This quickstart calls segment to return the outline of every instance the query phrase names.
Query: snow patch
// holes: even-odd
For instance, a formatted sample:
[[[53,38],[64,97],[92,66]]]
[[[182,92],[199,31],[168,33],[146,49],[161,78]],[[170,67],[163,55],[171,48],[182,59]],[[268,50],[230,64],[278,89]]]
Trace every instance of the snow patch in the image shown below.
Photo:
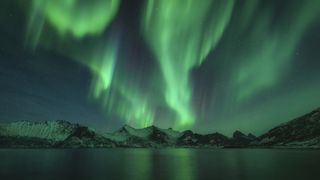
[[[0,130],[1,135],[8,136],[13,136],[30,137],[59,141],[66,139],[73,131],[75,126],[69,123],[61,121],[56,121],[36,122],[38,123],[23,121],[18,121],[20,122],[16,122],[7,124],[1,126],[1,132]]]

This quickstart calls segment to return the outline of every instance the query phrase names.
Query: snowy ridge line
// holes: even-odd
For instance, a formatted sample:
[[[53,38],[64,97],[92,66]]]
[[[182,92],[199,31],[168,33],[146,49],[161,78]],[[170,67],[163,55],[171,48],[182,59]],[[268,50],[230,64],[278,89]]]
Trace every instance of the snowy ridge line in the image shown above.
[[[259,147],[282,148],[320,148],[320,110],[319,108],[307,114],[271,129],[266,133],[258,137],[251,134],[246,135],[239,131],[235,131],[231,138],[219,133],[204,134],[198,134],[189,130],[181,132],[170,129],[163,129],[153,126],[140,129],[136,129],[127,125],[112,133],[99,133],[92,129],[78,124],[73,124],[67,121],[60,120],[56,121],[33,122],[29,121],[19,121],[11,123],[4,123],[0,124],[0,147],[26,147],[30,148],[34,147],[67,148],[75,148],[118,147],[137,147],[146,148],[150,147],[154,148],[171,147],[209,148],[255,148]]]

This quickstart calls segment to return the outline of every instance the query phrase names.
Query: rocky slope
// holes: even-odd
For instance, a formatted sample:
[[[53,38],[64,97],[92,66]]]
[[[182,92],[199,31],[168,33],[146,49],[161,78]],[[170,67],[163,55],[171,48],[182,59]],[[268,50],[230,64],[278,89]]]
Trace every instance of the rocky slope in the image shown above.
[[[72,124],[66,121],[57,121],[35,122],[21,121],[12,123],[4,124],[0,124],[0,147],[57,147],[61,148],[78,147],[111,147],[116,146],[114,142],[110,140],[105,138],[101,135],[97,133],[93,130],[83,126],[76,124]]]
[[[259,145],[263,146],[296,147],[301,147],[301,148],[305,147],[310,148],[308,147],[320,148],[320,108],[319,108],[301,117],[295,119],[284,124],[278,126],[270,130],[266,133],[259,137]]]
[[[236,148],[259,147],[312,148],[320,148],[320,108],[310,113],[281,125],[274,128],[259,137],[250,134],[246,135],[239,131],[234,132],[233,136],[230,138],[219,133],[215,133],[202,135],[189,130],[182,132],[175,131],[171,129],[163,129],[153,126],[141,129],[136,129],[126,125],[112,133],[99,133],[87,127],[76,124],[72,124],[66,121],[58,121],[36,122],[22,121],[5,124],[0,124],[0,147],[16,147],[39,148],[95,148],[100,147],[104,148],[111,147],[150,147],[154,148],[171,147],[212,148]]]

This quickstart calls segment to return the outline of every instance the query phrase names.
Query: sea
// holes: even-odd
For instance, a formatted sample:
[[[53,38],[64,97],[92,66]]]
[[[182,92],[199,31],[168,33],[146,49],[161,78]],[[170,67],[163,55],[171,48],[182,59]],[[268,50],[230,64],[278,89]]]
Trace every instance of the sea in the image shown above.
[[[286,179],[293,180],[299,180],[320,179],[320,150],[314,150],[271,149],[177,149],[170,148],[166,149],[137,149],[114,148],[110,149],[0,149],[0,180],[65,180],[69,179],[80,180],[147,180],[151,179],[164,180],[195,180],[199,179],[210,180],[239,180],[243,179],[258,180],[282,180]]]

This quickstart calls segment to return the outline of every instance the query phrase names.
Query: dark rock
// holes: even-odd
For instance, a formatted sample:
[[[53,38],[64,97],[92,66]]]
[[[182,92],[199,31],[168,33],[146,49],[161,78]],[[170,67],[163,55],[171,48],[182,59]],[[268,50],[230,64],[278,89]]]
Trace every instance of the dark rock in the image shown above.
[[[235,131],[233,134],[233,137],[234,139],[247,137],[246,135],[239,131]]]
[[[312,112],[281,125],[278,126],[272,129],[259,137],[260,143],[260,145],[268,146],[281,145],[286,145],[295,142],[299,142],[308,141],[318,137],[320,137],[320,109],[316,109],[318,110],[312,111]]]
[[[257,138],[256,136],[250,133],[246,136],[254,140],[258,139]]]
[[[157,143],[163,144],[168,143],[168,138],[167,134],[166,134],[160,130],[156,127],[154,126],[152,126],[150,127],[152,131],[148,138],[149,140],[154,142]]]
[[[205,135],[198,134],[191,131],[184,131],[183,135],[177,140],[177,145],[180,146],[195,146],[199,147],[206,146],[222,147],[229,143],[229,138],[223,135],[218,133],[214,133]]]
[[[250,144],[255,141],[256,141],[256,137],[251,134],[248,135],[248,136],[243,133],[239,131],[236,131],[233,133],[233,137],[230,139],[229,144],[226,145],[226,147],[246,147],[250,146]]]
[[[206,139],[206,143],[209,144],[213,146],[218,146],[220,147],[228,145],[230,143],[230,139],[227,137],[219,133],[215,133],[211,134],[205,135]]]
[[[93,131],[88,128],[83,126],[77,125],[77,126],[72,134],[66,139],[62,142],[56,145],[58,147],[69,148],[73,148],[84,147],[82,148],[89,147],[114,147],[115,145],[116,144],[112,141],[102,136],[97,134]]]
[[[178,138],[177,142],[176,143],[177,146],[197,146],[201,145],[199,143],[199,139],[201,139],[201,135],[197,134],[195,134],[190,130],[186,130],[188,131],[184,131],[182,136]]]

